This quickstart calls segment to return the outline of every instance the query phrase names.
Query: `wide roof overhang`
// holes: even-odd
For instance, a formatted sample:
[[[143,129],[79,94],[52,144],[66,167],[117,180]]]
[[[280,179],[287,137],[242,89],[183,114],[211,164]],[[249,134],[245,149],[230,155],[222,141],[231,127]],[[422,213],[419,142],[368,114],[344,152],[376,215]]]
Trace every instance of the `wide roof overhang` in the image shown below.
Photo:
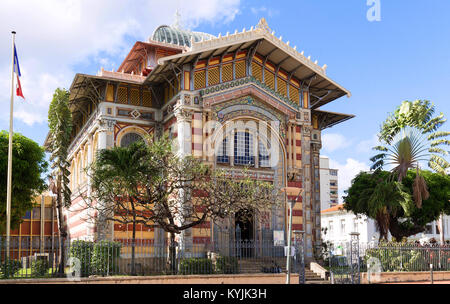
[[[162,58],[158,61],[158,65],[153,70],[147,77],[145,82],[150,83],[157,83],[166,81],[169,76],[176,72],[181,70],[181,66],[187,63],[194,63],[198,61],[242,50],[251,50],[266,58],[274,64],[301,81],[304,87],[308,87],[311,94],[310,104],[312,109],[318,108],[336,99],[346,95],[350,97],[351,93],[343,87],[334,81],[325,74],[324,68],[320,67],[288,45],[272,35],[267,33],[256,32],[246,36],[244,35],[238,39],[232,39],[227,36],[217,38],[206,41],[195,43],[191,51],[175,55]]]
[[[318,119],[318,125],[320,130],[325,130],[323,129],[329,128],[335,125],[355,117],[355,115],[339,113],[320,110],[316,109],[317,110],[312,110],[312,115],[317,115]]]

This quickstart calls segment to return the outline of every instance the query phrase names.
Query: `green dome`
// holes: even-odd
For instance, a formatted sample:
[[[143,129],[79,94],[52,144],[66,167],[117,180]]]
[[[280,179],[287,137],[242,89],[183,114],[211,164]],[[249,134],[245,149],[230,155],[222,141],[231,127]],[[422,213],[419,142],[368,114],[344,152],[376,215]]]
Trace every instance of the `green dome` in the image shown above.
[[[191,47],[191,37],[197,42],[202,40],[209,40],[216,37],[206,33],[189,31],[165,25],[163,25],[158,27],[155,31],[152,36],[152,40],[173,44]]]

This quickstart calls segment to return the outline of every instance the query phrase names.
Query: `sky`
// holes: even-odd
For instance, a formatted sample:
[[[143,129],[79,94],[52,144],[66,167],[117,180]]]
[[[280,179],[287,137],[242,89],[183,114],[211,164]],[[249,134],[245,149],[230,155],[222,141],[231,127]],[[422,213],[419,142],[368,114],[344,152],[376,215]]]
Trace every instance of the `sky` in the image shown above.
[[[16,97],[14,108],[14,132],[19,132],[42,145],[48,131],[47,112],[54,90],[59,87],[69,88],[76,73],[95,74],[103,67],[107,70],[116,69],[136,41],[146,41],[160,24],[174,24],[176,9],[180,12],[182,25],[186,28],[218,35],[255,26],[263,16],[275,34],[309,56],[321,66],[327,64],[327,75],[352,93],[351,98],[343,97],[324,106],[322,110],[353,114],[355,118],[323,131],[321,154],[330,158],[330,166],[339,170],[339,197],[351,184],[351,180],[359,171],[370,169],[370,157],[376,154],[370,149],[377,144],[377,134],[383,121],[404,100],[426,99],[434,103],[437,112],[449,116],[450,60],[450,0],[423,1],[419,0],[294,0],[290,1],[226,0],[156,0],[152,1],[98,0],[94,1],[2,0],[0,4],[0,101],[3,109],[0,113],[0,130],[9,130],[9,109],[11,86],[11,30],[17,31],[16,44],[22,76],[21,82],[26,101]],[[444,125],[443,130],[449,130],[448,125]]]

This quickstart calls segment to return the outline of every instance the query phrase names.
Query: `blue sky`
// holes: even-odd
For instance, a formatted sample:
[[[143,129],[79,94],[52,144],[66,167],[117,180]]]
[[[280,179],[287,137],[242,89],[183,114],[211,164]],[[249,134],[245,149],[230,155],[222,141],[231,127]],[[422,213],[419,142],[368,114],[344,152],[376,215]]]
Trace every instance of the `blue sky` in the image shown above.
[[[332,166],[340,170],[340,194],[348,186],[354,174],[369,167],[369,159],[374,153],[369,149],[376,144],[376,134],[387,115],[404,100],[427,99],[434,103],[437,111],[449,116],[450,50],[450,0],[421,1],[417,0],[381,0],[381,21],[369,22],[367,18],[368,5],[365,0],[351,0],[241,1],[235,0],[149,1],[57,1],[4,1],[0,4],[0,101],[4,110],[0,113],[0,128],[7,131],[10,87],[11,30],[17,30],[17,47],[21,66],[23,91],[27,100],[16,99],[14,129],[42,144],[47,132],[46,113],[54,89],[59,86],[68,88],[76,72],[94,74],[102,67],[115,70],[136,40],[146,40],[159,24],[173,24],[175,9],[179,8],[185,25],[193,29],[214,34],[232,32],[256,25],[261,16],[265,18],[277,37],[281,36],[313,59],[328,65],[327,75],[352,92],[352,98],[342,97],[321,109],[357,115],[354,119],[324,131],[322,154],[330,158]],[[21,11],[20,18],[9,13]],[[442,129],[449,129],[447,124]]]

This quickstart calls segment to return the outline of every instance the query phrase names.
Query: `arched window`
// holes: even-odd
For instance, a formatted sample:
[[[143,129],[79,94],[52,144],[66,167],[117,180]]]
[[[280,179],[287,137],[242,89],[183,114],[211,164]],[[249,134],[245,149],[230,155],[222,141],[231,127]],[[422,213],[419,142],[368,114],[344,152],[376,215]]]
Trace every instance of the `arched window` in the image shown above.
[[[121,138],[120,145],[122,147],[126,147],[135,142],[141,140],[143,140],[142,136],[136,133],[130,132],[131,133],[127,133]]]

